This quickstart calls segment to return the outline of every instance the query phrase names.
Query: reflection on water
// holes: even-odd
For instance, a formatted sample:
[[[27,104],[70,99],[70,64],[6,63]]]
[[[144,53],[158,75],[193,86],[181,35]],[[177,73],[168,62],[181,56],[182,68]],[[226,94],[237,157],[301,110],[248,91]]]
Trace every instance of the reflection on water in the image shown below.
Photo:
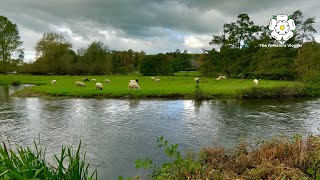
[[[9,88],[8,87],[0,86],[0,101],[7,101],[9,98]]]
[[[100,99],[67,99],[47,100],[39,98],[12,98],[8,97],[8,90],[0,89],[1,94],[0,107],[0,140],[9,139],[24,145],[32,145],[33,140],[41,136],[41,144],[46,146],[49,154],[60,151],[61,145],[77,145],[81,139],[87,149],[87,159],[97,167],[101,179],[116,179],[118,175],[129,176],[146,173],[142,170],[135,170],[133,161],[139,158],[150,157],[157,162],[162,162],[165,158],[161,150],[156,147],[155,141],[161,134],[172,143],[179,143],[181,148],[191,148],[197,150],[201,147],[211,145],[216,146],[233,147],[244,138],[250,142],[269,138],[275,135],[285,134],[290,136],[296,133],[317,133],[320,122],[320,100],[305,100],[301,99],[283,100],[215,100],[198,103],[191,100],[122,100]]]

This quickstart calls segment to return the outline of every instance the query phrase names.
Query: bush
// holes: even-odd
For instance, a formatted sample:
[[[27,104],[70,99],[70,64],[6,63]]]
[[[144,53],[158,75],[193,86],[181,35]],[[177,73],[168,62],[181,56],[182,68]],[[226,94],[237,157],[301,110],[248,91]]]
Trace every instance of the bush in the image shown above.
[[[16,80],[12,82],[11,85],[16,86],[20,85],[22,83],[20,81],[16,81]]]
[[[300,97],[308,95],[307,93],[306,95],[306,89],[304,85],[297,85],[295,86],[282,86],[273,88],[259,87],[254,87],[247,89],[241,90],[238,94],[239,97],[242,98],[254,98],[259,99],[268,98],[272,98],[291,97]]]
[[[198,101],[196,100],[202,100],[206,99],[206,97],[203,91],[200,87],[198,83],[195,87],[194,96],[194,100]]]
[[[293,139],[289,139],[285,137],[277,138],[262,142],[257,148],[250,147],[246,144],[239,144],[235,149],[227,151],[223,148],[208,147],[201,150],[197,155],[190,153],[183,158],[177,150],[178,144],[169,144],[162,136],[157,139],[158,147],[164,148],[165,154],[173,160],[165,163],[158,167],[153,165],[152,159],[140,160],[136,160],[136,167],[139,168],[151,169],[153,173],[148,175],[153,179],[320,179],[320,135],[310,135],[304,141],[301,135],[295,135]]]

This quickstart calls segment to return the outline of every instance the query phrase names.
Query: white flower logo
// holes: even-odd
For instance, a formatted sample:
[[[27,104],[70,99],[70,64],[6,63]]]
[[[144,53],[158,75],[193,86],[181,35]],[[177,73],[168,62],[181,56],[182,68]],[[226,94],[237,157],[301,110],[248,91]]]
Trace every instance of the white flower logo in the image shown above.
[[[293,37],[296,27],[294,21],[291,17],[286,15],[280,14],[281,15],[273,16],[273,19],[270,20],[269,26],[269,30],[273,31],[271,33],[271,35],[272,37],[279,41],[284,42],[288,40]]]

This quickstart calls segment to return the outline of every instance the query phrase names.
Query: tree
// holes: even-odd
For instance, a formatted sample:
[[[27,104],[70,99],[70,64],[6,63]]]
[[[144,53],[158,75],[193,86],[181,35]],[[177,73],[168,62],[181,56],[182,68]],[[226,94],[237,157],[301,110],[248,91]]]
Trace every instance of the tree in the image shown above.
[[[314,28],[315,22],[315,17],[309,18],[311,17],[307,18],[304,22],[303,19],[304,17],[302,12],[300,10],[296,10],[291,16],[295,22],[297,33],[295,37],[296,41],[303,43],[307,41],[315,42],[315,38],[314,38],[313,34],[317,33],[316,29]]]
[[[80,63],[80,66],[83,72],[88,72],[91,74],[103,74],[108,73],[107,70],[108,69],[107,65],[108,55],[110,54],[109,51],[108,46],[106,45],[102,42],[96,42],[94,41],[89,45],[87,49],[80,50],[77,52],[83,51],[82,59]]]
[[[235,22],[224,24],[223,29],[223,35],[219,36],[213,36],[213,38],[209,44],[212,45],[217,44],[215,45],[219,45],[222,47],[229,46],[227,47],[237,48],[241,48],[249,45],[253,40],[257,39],[258,35],[258,32],[262,29],[258,26],[254,25],[254,23],[247,14],[241,14],[237,16],[238,20]]]
[[[309,83],[320,83],[320,44],[315,42],[308,42],[303,45],[303,47],[298,50],[298,54],[296,57],[294,61],[294,67],[299,79]]]
[[[71,49],[71,44],[64,38],[62,34],[54,33],[45,33],[42,38],[38,41],[35,48],[37,57],[38,57],[35,63],[34,62],[35,65],[34,70],[38,73],[46,73],[65,74],[69,74],[72,68],[72,62],[74,62],[75,54]]]
[[[20,49],[17,49],[22,45],[22,41],[20,41],[19,31],[16,25],[17,24],[14,24],[7,18],[3,16],[0,16],[0,59],[2,62],[2,67],[4,67],[3,72],[7,74],[7,66],[8,62],[11,58],[11,54],[15,52],[22,53],[24,52]]]

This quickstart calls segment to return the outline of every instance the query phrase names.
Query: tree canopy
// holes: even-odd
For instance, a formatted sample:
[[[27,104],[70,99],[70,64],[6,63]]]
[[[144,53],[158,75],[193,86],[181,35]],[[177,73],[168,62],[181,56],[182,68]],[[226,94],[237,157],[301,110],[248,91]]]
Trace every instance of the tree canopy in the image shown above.
[[[8,67],[10,63],[11,59],[11,55],[16,52],[17,53],[19,58],[23,58],[23,50],[18,48],[22,45],[22,41],[20,40],[19,31],[17,25],[11,22],[7,17],[1,16],[0,17],[0,60],[1,66],[0,71],[6,73],[7,73]]]

